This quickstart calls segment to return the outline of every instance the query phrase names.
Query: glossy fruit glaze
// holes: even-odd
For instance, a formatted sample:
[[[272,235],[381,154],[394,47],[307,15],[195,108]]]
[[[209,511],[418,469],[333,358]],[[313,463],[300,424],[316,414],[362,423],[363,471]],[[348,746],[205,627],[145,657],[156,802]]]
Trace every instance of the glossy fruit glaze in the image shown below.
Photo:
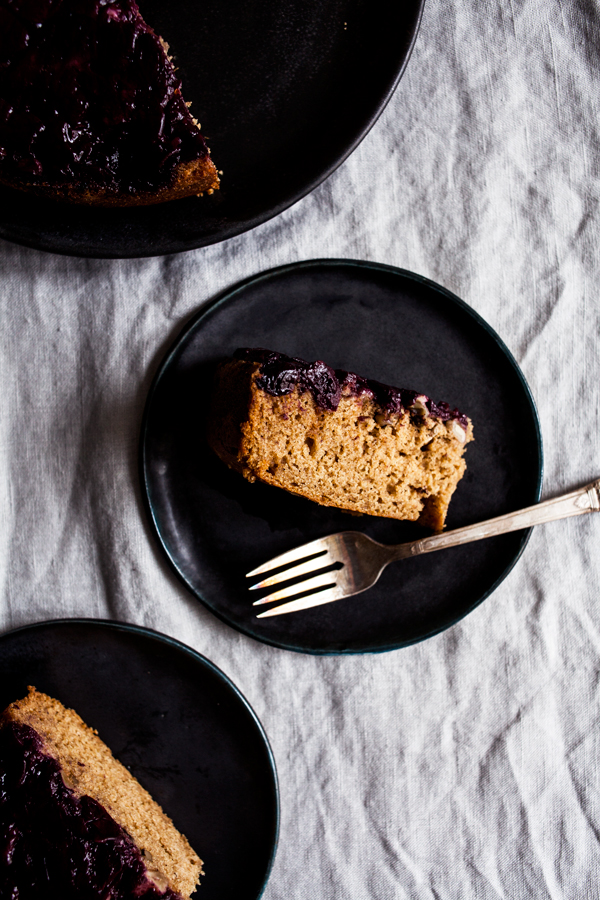
[[[128,195],[160,189],[172,183],[176,165],[207,156],[208,149],[181,96],[181,84],[158,37],[144,21],[134,0],[0,0],[0,178],[6,181],[96,189]]]
[[[401,414],[405,409],[416,416],[426,413],[430,416],[444,421],[454,419],[467,429],[468,419],[457,409],[453,409],[445,402],[436,403],[425,395],[412,390],[396,388],[343,370],[335,370],[321,361],[311,362],[260,348],[240,348],[234,354],[235,358],[261,363],[257,387],[272,395],[277,396],[288,394],[297,386],[302,391],[309,391],[317,405],[324,409],[336,410],[342,395],[367,396],[373,398],[382,411],[389,415]]]
[[[4,900],[109,900],[132,900],[136,898],[172,900],[182,900],[181,895],[169,889],[161,892],[147,876],[143,858],[132,840],[101,805],[89,796],[78,796],[64,784],[58,762],[45,753],[39,735],[27,726],[11,723],[0,728],[0,897]]]

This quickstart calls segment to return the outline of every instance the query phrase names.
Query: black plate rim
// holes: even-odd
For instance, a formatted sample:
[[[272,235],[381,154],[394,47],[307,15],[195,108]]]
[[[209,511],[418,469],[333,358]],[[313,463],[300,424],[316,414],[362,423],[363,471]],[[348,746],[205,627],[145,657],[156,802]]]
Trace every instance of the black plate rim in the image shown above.
[[[155,249],[131,255],[93,251],[79,253],[49,246],[50,241],[42,239],[30,240],[20,236],[14,237],[6,233],[0,221],[0,238],[20,246],[64,256],[83,259],[132,259],[153,258],[183,252],[190,252],[201,248],[218,244],[253,230],[276,217],[310,194],[342,165],[369,133],[384,111],[398,86],[412,55],[423,17],[426,0],[414,0],[416,8],[412,25],[405,33],[408,39],[406,52],[399,64],[394,77],[370,116],[363,120],[354,138],[343,151],[330,162],[318,176],[309,181],[306,185],[246,222],[237,223],[216,236],[210,236],[205,240],[201,239],[192,246],[182,247],[178,250]]]
[[[272,777],[272,793],[271,800],[273,805],[274,817],[271,849],[265,870],[264,879],[259,892],[252,900],[260,900],[264,893],[273,867],[279,842],[281,812],[279,782],[274,755],[263,725],[249,702],[231,679],[215,664],[202,654],[180,641],[170,636],[143,626],[113,620],[82,617],[43,620],[14,628],[0,634],[0,654],[4,640],[28,632],[43,631],[49,628],[76,625],[130,633],[163,643],[190,657],[198,664],[212,672],[236,698],[248,712],[255,725],[266,750]]]
[[[301,647],[257,635],[240,624],[232,622],[199,593],[189,582],[163,541],[160,526],[150,499],[149,477],[146,462],[146,440],[153,399],[159,385],[179,350],[204,319],[218,311],[221,306],[232,300],[247,287],[292,271],[315,267],[336,266],[383,271],[401,276],[442,294],[488,333],[512,367],[524,392],[524,398],[529,405],[536,436],[536,460],[538,475],[534,493],[535,502],[539,502],[542,488],[544,465],[541,427],[536,404],[523,372],[508,347],[488,322],[463,300],[441,285],[424,276],[392,265],[371,261],[340,258],[320,258],[282,265],[251,276],[222,291],[189,319],[175,337],[153,377],[148,393],[141,424],[138,460],[144,507],[151,523],[154,537],[167,559],[171,569],[191,594],[224,623],[251,638],[276,648],[318,656],[341,656],[388,652],[422,642],[452,627],[468,615],[491,595],[510,573],[522,555],[534,528],[525,529],[513,558],[493,584],[470,606],[448,624],[433,629],[417,638],[367,650],[350,649],[328,650]]]

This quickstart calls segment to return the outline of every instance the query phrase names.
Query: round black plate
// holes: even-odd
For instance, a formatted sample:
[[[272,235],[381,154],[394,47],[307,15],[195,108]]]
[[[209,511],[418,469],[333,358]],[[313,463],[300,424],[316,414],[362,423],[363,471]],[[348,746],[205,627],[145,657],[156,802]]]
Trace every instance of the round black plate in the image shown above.
[[[218,461],[203,441],[203,418],[213,365],[240,346],[264,347],[350,370],[385,383],[415,389],[459,407],[473,419],[475,440],[466,450],[467,470],[451,503],[447,528],[469,524],[532,504],[539,499],[542,471],[541,437],[534,402],[516,362],[494,331],[462,301],[435,283],[397,268],[362,262],[319,260],[283,267],[248,280],[205,309],[185,328],[156,375],[147,403],[141,446],[142,478],[152,520],[171,563],[192,592],[222,619],[249,635],[281,647],[315,653],[339,653],[393,649],[423,639],[451,625],[480,603],[510,571],[526,543],[528,532],[510,534],[389,566],[376,586],[355,597],[302,612],[259,620],[243,574],[278,554],[320,536],[344,530],[361,530],[386,544],[414,539],[424,532],[417,526],[383,518],[357,517],[317,505],[270,486],[249,483]]]
[[[275,766],[267,738],[253,710],[231,681],[207,659],[171,638],[134,626],[94,620],[65,620],[42,623],[12,631],[0,637],[0,710],[26,694],[29,683],[75,709],[156,799],[204,861],[205,876],[200,880],[204,900],[221,900],[226,897],[253,900],[261,896],[274,859],[278,830],[279,804]]]
[[[184,93],[207,136],[217,168],[224,171],[221,190],[213,195],[138,209],[96,210],[40,200],[12,190],[0,189],[0,236],[35,248],[88,257],[140,257],[183,251],[211,244],[245,231],[273,217],[312,190],[340,164],[365,135],[384,108],[405,67],[416,36],[424,0],[405,0],[401,3],[357,0],[207,0],[174,0],[168,3],[144,0],[140,7],[145,18],[170,44],[183,82]]]

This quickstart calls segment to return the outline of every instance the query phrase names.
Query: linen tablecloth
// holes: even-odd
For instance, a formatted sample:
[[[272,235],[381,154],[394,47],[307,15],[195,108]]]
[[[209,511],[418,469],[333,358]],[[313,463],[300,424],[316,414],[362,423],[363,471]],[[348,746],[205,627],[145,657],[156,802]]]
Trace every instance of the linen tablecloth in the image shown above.
[[[1,364],[0,630],[64,616],[102,617],[142,624],[180,639],[211,659],[237,683],[260,717],[272,744],[280,776],[282,821],[279,849],[264,900],[393,900],[599,899],[600,845],[600,517],[589,516],[536,528],[520,562],[490,598],[460,623],[425,643],[379,655],[322,658],[279,650],[241,635],[212,616],[176,580],[151,537],[142,512],[137,474],[137,444],[143,405],[153,373],[164,351],[191,313],[239,279],[276,265],[323,256],[367,259],[403,267],[435,280],[463,298],[498,331],[522,367],[538,405],[545,449],[545,496],[575,487],[600,475],[600,296],[600,131],[600,6],[592,0],[464,0],[460,3],[427,0],[422,27],[406,74],[377,124],[346,162],[314,192],[277,218],[226,243],[167,258],[115,261],[64,258],[0,242]]]

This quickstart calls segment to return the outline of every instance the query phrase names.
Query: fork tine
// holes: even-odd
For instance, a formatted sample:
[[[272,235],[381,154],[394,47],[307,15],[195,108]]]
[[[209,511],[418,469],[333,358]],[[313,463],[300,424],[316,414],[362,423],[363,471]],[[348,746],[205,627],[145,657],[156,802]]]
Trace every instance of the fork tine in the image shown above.
[[[245,575],[251,577],[268,572],[270,570],[303,559],[308,556],[326,552],[327,550],[324,539],[317,539],[308,543],[275,557]]]
[[[254,602],[253,606],[261,605],[281,600],[299,593],[301,593],[323,587],[335,586],[335,572],[327,572],[304,581],[288,587],[284,588]]]
[[[334,560],[330,558],[330,554],[327,550],[326,554],[315,557],[300,564],[277,574],[269,577],[258,583],[250,586],[248,590],[255,590],[270,587],[287,580],[316,571],[332,564]]]
[[[271,609],[265,611],[257,615],[257,618],[261,618],[279,615],[310,608],[329,603],[340,599],[345,596],[339,587],[335,586],[330,589],[285,603]]]

